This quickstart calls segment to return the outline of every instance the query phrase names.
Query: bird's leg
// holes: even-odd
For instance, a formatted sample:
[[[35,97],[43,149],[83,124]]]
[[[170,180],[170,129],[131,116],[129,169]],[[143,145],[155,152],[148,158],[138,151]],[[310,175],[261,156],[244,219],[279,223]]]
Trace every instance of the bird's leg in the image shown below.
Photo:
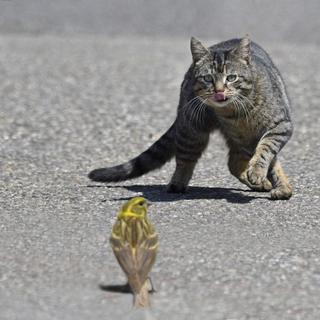
[[[154,287],[153,283],[150,277],[148,277],[146,281],[148,286],[148,292],[151,293],[151,294],[156,292],[155,288]]]

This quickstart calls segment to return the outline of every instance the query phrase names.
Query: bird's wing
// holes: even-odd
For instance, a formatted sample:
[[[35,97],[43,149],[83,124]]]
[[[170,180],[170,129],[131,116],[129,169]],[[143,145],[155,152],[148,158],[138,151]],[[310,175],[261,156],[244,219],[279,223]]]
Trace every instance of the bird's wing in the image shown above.
[[[123,270],[127,275],[132,274],[137,272],[135,258],[134,259],[134,254],[131,247],[128,243],[123,243],[121,240],[111,236],[110,240],[112,247],[114,253],[120,265]]]
[[[141,242],[139,246],[137,246],[136,253],[137,269],[140,276],[144,281],[146,280],[151,269],[155,261],[158,247],[158,237],[156,233],[151,233],[153,234],[150,234]]]

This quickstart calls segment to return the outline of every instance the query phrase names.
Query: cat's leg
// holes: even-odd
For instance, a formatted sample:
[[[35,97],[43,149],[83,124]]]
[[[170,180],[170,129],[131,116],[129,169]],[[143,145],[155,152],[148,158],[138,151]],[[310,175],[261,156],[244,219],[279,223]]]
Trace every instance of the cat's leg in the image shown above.
[[[272,162],[268,173],[268,177],[272,183],[273,187],[273,189],[271,192],[271,199],[278,200],[282,200],[289,199],[292,195],[292,187],[286,175],[283,170],[283,169],[279,160],[275,158],[273,162]]]
[[[191,162],[183,161],[177,158],[176,161],[176,168],[174,173],[168,186],[167,192],[172,193],[185,193],[189,182],[192,177],[193,172],[196,164],[196,162]]]
[[[177,128],[176,137],[176,142],[175,140],[176,147],[175,151],[176,155],[176,168],[174,173],[168,186],[167,191],[171,193],[184,193],[192,176],[195,166],[198,160],[205,149],[208,143],[209,139],[209,132],[199,132],[192,128],[185,128],[183,126]]]
[[[288,121],[284,121],[274,128],[265,133],[263,137],[260,140],[255,150],[253,157],[250,159],[247,171],[246,173],[248,181],[253,185],[261,185],[267,178],[268,173],[272,163],[281,149],[286,143],[289,139],[292,133],[292,124]]]
[[[252,189],[258,191],[269,191],[272,189],[272,185],[270,181],[267,179],[262,180],[259,184],[252,184],[248,179],[247,175],[247,171],[249,166],[249,162],[251,158],[245,153],[238,150],[231,149],[229,153],[229,155],[228,166],[231,173],[233,175],[237,178],[243,183],[245,184]]]

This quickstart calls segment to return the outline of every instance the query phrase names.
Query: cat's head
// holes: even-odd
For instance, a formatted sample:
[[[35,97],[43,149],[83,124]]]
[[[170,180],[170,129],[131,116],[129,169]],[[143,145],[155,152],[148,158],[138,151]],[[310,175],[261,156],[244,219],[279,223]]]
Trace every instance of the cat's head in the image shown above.
[[[238,44],[230,50],[218,49],[211,51],[204,46],[199,40],[191,37],[191,50],[193,59],[195,83],[194,88],[195,93],[208,105],[218,108],[228,106],[232,102],[237,103],[246,100],[247,95],[251,92],[253,85],[251,68],[250,67],[251,59],[250,40],[247,36],[238,41]]]

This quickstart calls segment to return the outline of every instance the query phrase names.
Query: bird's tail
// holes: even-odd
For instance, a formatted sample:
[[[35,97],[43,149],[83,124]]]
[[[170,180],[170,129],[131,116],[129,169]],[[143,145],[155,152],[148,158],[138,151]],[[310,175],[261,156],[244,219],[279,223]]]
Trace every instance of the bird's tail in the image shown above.
[[[175,151],[174,141],[174,137],[175,125],[173,124],[163,136],[153,144],[145,151],[138,156],[132,159],[125,163],[112,167],[103,168],[94,170],[90,172],[88,176],[91,180],[95,181],[104,182],[113,182],[126,180],[138,177],[143,175],[162,166],[174,156]]]
[[[150,302],[149,295],[150,287],[149,280],[147,279],[142,286],[139,292],[140,293],[134,293],[134,296],[133,307],[138,309],[143,308],[141,309],[150,308]]]

